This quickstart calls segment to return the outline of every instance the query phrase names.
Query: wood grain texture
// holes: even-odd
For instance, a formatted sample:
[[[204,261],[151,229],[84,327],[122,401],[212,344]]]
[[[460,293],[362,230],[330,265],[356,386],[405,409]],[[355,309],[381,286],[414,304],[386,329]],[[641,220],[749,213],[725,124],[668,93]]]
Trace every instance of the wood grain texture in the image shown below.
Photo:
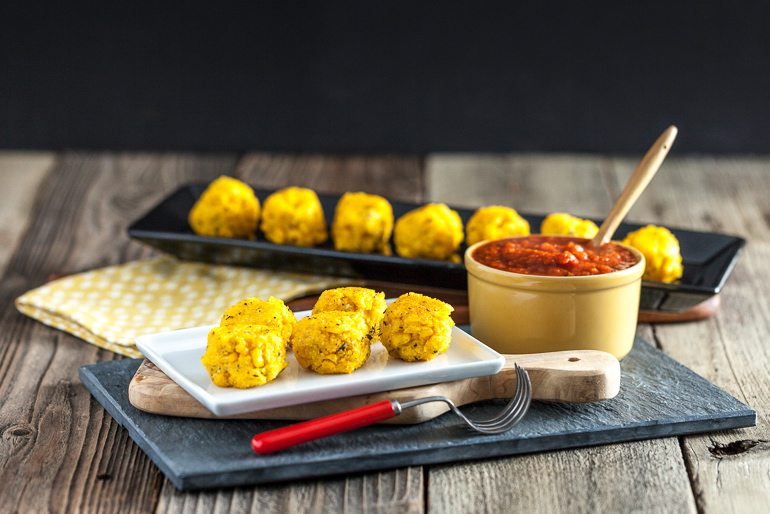
[[[2,194],[2,200],[0,204],[0,274],[2,274],[6,264],[24,231],[35,195],[41,181],[54,165],[55,161],[55,154],[50,152],[28,152],[0,151],[0,190]]]
[[[680,494],[689,489],[686,471],[682,462],[680,448],[675,438],[653,440],[517,457],[513,459],[497,459],[484,462],[432,467],[427,478],[429,494],[428,502],[432,512],[450,513],[483,512],[503,514],[522,511],[519,507],[528,506],[526,512],[560,513],[634,512],[657,513],[697,513],[692,494]]]
[[[677,440],[654,440],[637,445],[616,445],[570,452],[569,458],[578,461],[577,468],[564,469],[564,453],[544,453],[526,458],[527,468],[518,470],[522,463],[509,459],[496,459],[475,466],[473,474],[463,473],[452,466],[431,470],[428,504],[447,508],[441,512],[465,512],[469,505],[482,505],[490,487],[507,498],[500,505],[506,504],[507,511],[554,512],[593,512],[602,506],[611,510],[611,505],[637,506],[641,497],[645,500],[644,511],[671,512],[671,505],[685,506],[683,513],[694,509],[694,496],[689,484],[687,471],[683,464],[666,468],[667,473],[662,476],[660,468],[650,464],[658,462],[671,462],[671,455],[679,450]],[[541,214],[564,212],[583,217],[604,218],[641,156],[627,161],[632,164],[629,174],[620,173],[611,159],[600,155],[566,156],[537,155],[519,156],[503,156],[436,155],[428,159],[426,172],[428,199],[459,205],[505,205],[524,212]],[[505,476],[508,494],[490,483],[479,483],[478,478]],[[597,462],[634,463],[630,466],[600,466]],[[647,493],[639,484],[654,484],[655,494]]]
[[[337,156],[317,155],[290,155],[255,153],[249,153],[238,163],[237,176],[255,187],[269,189],[277,189],[290,186],[308,187],[319,193],[340,194],[350,191],[360,191],[385,196],[392,200],[419,202],[424,200],[423,159],[416,156],[370,156],[348,155]]]
[[[467,206],[498,203],[536,214],[561,210],[588,217],[604,216],[642,155],[623,158],[589,155],[439,155],[430,157],[285,155],[251,153],[244,156],[218,155],[65,152],[53,155],[11,157],[9,181],[1,184],[5,196],[0,211],[13,225],[1,225],[10,234],[0,292],[0,512],[221,512],[225,511],[300,512],[512,512],[585,512],[642,510],[646,512],[753,512],[770,502],[768,444],[770,296],[768,292],[770,249],[770,160],[764,157],[718,158],[676,155],[675,148],[627,217],[629,221],[654,222],[690,229],[724,232],[745,237],[749,244],[721,296],[719,312],[710,318],[684,324],[641,324],[637,334],[757,410],[759,425],[750,429],[440,466],[420,467],[308,482],[179,494],[77,380],[77,366],[119,357],[19,315],[12,305],[14,297],[57,276],[153,255],[154,251],[127,238],[124,228],[181,183],[210,180],[221,174],[235,175],[259,187],[308,186],[330,194],[358,189],[408,201],[436,200]],[[5,185],[23,193],[8,203]]]
[[[766,365],[770,358],[770,305],[768,299],[770,244],[770,164],[763,158],[734,158],[689,157],[668,159],[631,213],[638,219],[698,230],[716,231],[745,237],[748,242],[741,259],[721,294],[721,306],[717,316],[702,321],[679,326],[657,325],[649,332],[652,340],[671,356],[757,410],[758,422],[755,428],[683,438],[682,445],[698,507],[705,512],[750,512],[770,503],[770,491],[767,486],[770,464],[767,458],[770,438],[770,392],[766,386],[770,381],[770,368]],[[631,167],[626,160],[618,160],[616,166],[624,177]]]
[[[131,220],[160,196],[186,178],[209,179],[235,164],[235,158],[199,158],[182,156],[121,156],[73,152],[62,155],[41,183],[28,219],[26,235],[10,258],[0,289],[0,324],[0,425],[3,429],[3,439],[13,443],[0,445],[0,511],[37,512],[53,511],[146,512],[153,508],[163,477],[125,433],[93,400],[76,377],[79,365],[120,357],[85,343],[76,338],[44,326],[15,312],[13,298],[53,277],[148,255],[149,251],[130,241],[124,231]]]
[[[537,154],[517,155],[496,154],[486,155],[462,154],[435,154],[426,159],[426,198],[431,201],[440,201],[460,207],[474,208],[486,205],[500,205],[512,207],[519,211],[535,214],[547,214],[551,212],[567,212],[580,217],[602,218],[609,212],[615,197],[620,188],[613,174],[609,158],[598,155]]]
[[[281,484],[219,491],[179,492],[169,483],[165,483],[156,512],[257,512],[267,514],[280,514],[291,512],[318,514],[334,513],[353,514],[363,512],[402,513],[407,514],[424,512],[423,498],[424,476],[422,467],[410,467],[386,472],[360,474],[348,477],[306,481],[292,484]]]

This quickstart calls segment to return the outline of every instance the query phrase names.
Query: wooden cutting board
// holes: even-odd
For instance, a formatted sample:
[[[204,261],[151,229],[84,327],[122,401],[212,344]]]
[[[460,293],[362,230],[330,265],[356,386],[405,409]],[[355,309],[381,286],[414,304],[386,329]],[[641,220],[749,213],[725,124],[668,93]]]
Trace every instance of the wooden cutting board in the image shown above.
[[[582,351],[510,356],[501,372],[492,377],[481,377],[431,385],[266,410],[230,417],[240,419],[267,419],[296,420],[313,419],[390,398],[402,401],[439,395],[450,397],[457,406],[487,399],[510,397],[515,389],[516,381],[512,363],[517,362],[529,372],[533,387],[533,398],[537,400],[578,403],[596,402],[614,397],[618,392],[620,381],[620,369],[617,359],[603,352]],[[139,368],[129,386],[129,400],[134,407],[146,412],[173,416],[199,418],[220,418],[212,413],[149,361],[145,360]],[[717,295],[688,311],[675,314],[640,310],[639,321],[651,323],[692,321],[712,316],[719,308],[719,296]],[[469,324],[467,292],[435,288],[423,288],[419,291],[452,304],[455,310],[452,316],[457,325]],[[440,402],[434,402],[407,410],[387,423],[419,423],[436,417],[447,411],[448,407]],[[413,290],[413,286],[369,282],[366,286],[385,292],[386,297],[394,297]],[[311,309],[317,299],[317,294],[289,301],[290,308],[295,311]]]
[[[511,397],[516,387],[515,362],[528,371],[533,389],[533,399],[549,401],[579,403],[596,402],[616,397],[620,387],[620,365],[616,358],[605,352],[583,350],[578,351],[506,356],[506,363],[497,375],[471,378],[442,383],[271,409],[228,417],[228,419],[265,419],[300,420],[317,418],[387,399],[394,399],[400,402],[433,396],[447,396],[458,406],[482,400]],[[129,384],[128,392],[130,404],[142,411],[173,416],[223,419],[212,413],[146,358]],[[434,418],[449,410],[443,402],[432,402],[411,408],[389,422],[396,423],[420,423]]]

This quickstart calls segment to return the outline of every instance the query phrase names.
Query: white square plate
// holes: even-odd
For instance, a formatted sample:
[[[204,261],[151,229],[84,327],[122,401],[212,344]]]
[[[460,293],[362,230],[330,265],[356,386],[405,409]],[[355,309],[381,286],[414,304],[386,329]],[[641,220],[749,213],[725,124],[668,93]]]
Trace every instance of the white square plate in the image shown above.
[[[339,375],[323,375],[301,368],[291,351],[287,352],[288,365],[276,379],[264,385],[248,389],[224,388],[214,385],[200,359],[205,352],[208,332],[216,325],[210,325],[136,337],[136,343],[141,352],[172,379],[216,415],[225,416],[337,398],[378,392],[494,374],[500,371],[505,361],[504,357],[457,327],[453,327],[452,338],[449,350],[430,361],[412,363],[390,358],[380,342],[373,344],[371,355],[366,364],[351,374]],[[307,316],[311,311],[296,312],[297,319]]]

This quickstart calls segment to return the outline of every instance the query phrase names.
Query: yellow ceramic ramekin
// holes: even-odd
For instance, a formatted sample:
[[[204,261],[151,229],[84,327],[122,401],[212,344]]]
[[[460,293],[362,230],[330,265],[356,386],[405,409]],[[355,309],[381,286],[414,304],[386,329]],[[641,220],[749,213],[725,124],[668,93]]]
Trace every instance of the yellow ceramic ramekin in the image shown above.
[[[528,275],[495,269],[477,262],[472,256],[475,249],[490,241],[483,241],[466,249],[464,261],[468,274],[468,288],[471,330],[473,336],[499,352],[507,354],[522,354],[585,349],[605,351],[621,359],[631,351],[636,331],[641,288],[641,279],[645,265],[644,256],[637,250],[627,246],[638,258],[638,262],[629,268],[611,273],[587,276],[550,276]]]

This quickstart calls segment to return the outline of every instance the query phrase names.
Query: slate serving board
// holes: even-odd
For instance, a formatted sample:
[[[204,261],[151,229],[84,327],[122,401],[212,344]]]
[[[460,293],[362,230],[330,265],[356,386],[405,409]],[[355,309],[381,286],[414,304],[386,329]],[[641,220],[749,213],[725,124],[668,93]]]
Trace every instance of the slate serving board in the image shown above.
[[[756,411],[637,337],[632,352],[621,362],[622,380],[620,394],[615,399],[593,404],[563,404],[534,402],[525,419],[509,433],[491,436],[478,434],[466,427],[451,413],[419,425],[377,425],[316,441],[267,456],[258,455],[250,449],[250,440],[257,433],[290,424],[282,421],[256,420],[216,420],[172,417],[146,413],[133,407],[128,400],[127,387],[143,359],[109,361],[81,367],[80,376],[83,383],[114,419],[128,430],[130,435],[179,490],[239,486],[447,462],[469,460],[704,432],[756,425]],[[491,400],[462,407],[467,416],[480,418],[492,416],[505,404],[504,400]]]

